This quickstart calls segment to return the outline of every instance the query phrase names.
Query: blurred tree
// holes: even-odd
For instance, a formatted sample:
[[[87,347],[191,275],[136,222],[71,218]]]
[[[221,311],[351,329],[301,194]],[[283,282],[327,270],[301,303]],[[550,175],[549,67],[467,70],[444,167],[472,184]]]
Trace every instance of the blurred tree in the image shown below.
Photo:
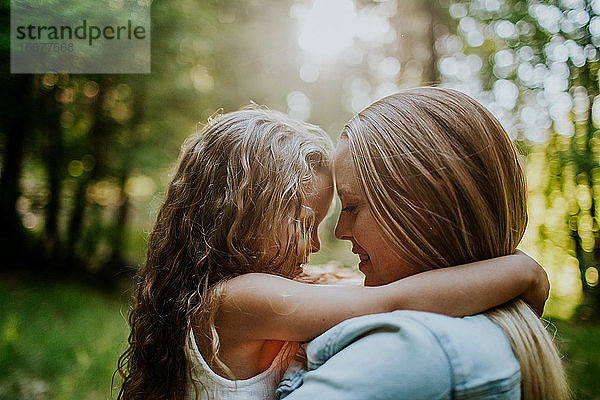
[[[4,22],[0,44],[0,82],[3,90],[0,129],[0,147],[2,167],[0,171],[0,248],[7,256],[1,264],[4,270],[17,270],[24,267],[56,277],[79,276],[110,285],[119,273],[133,270],[126,265],[139,265],[143,259],[145,236],[153,216],[146,208],[156,208],[156,188],[163,188],[184,138],[193,132],[199,121],[204,121],[218,110],[231,111],[251,101],[281,105],[281,99],[270,101],[273,91],[260,77],[265,68],[259,52],[262,40],[273,36],[271,31],[248,34],[260,18],[272,25],[281,25],[275,16],[287,11],[289,4],[273,8],[273,12],[265,13],[260,2],[229,1],[225,3],[215,0],[201,2],[186,0],[178,2],[158,2],[152,5],[152,73],[148,75],[120,75],[60,74],[10,75],[9,2],[0,3],[0,16]],[[71,13],[76,17],[81,10],[73,9]],[[287,65],[285,56],[279,66]]]
[[[23,263],[22,255],[25,254],[26,237],[27,233],[23,227],[15,206],[20,194],[20,180],[24,160],[25,148],[33,135],[33,120],[29,115],[34,107],[35,98],[34,93],[34,80],[29,76],[11,76],[9,72],[10,64],[10,39],[8,29],[3,29],[0,33],[0,87],[2,94],[0,102],[0,124],[2,156],[2,166],[0,170],[0,249],[6,261],[0,264],[2,270],[7,270]],[[2,1],[0,5],[0,22],[3,27],[10,27],[9,1]],[[19,108],[13,105],[20,104]]]
[[[578,311],[581,318],[600,318],[600,289],[598,282],[600,251],[599,213],[600,209],[600,120],[598,94],[598,48],[600,44],[600,1],[567,0],[556,2],[527,1],[473,0],[447,4],[450,13],[456,21],[454,33],[441,39],[441,45],[450,48],[449,54],[440,60],[440,69],[446,83],[451,83],[481,99],[501,121],[529,156],[530,164],[538,168],[548,168],[548,174],[536,173],[529,168],[530,197],[535,197],[535,187],[542,184],[545,201],[541,206],[547,212],[533,209],[530,199],[531,224],[537,228],[538,248],[541,254],[552,246],[559,246],[576,257],[585,300]],[[571,235],[563,236],[555,222],[558,217]],[[532,161],[539,152],[546,154],[542,164]],[[474,71],[480,79],[471,79]],[[531,181],[533,176],[544,182]]]

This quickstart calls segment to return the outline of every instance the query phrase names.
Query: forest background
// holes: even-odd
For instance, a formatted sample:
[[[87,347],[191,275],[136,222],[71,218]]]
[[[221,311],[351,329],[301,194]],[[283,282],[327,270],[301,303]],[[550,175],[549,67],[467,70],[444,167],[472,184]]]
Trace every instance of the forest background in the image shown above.
[[[110,399],[111,377],[128,334],[126,323],[133,273],[143,264],[147,237],[183,140],[216,113],[232,111],[254,102],[321,126],[335,139],[349,118],[374,100],[403,88],[434,84],[459,89],[483,102],[502,123],[519,148],[527,167],[529,226],[520,248],[542,263],[553,285],[545,316],[562,349],[577,399],[600,399],[600,228],[600,99],[599,95],[600,1],[424,0],[227,0],[154,1],[151,5],[151,74],[10,74],[10,1],[2,0],[0,48],[0,251],[0,399]],[[331,233],[339,212],[338,200],[321,228],[322,250],[311,258],[311,263],[354,269],[358,259]],[[122,7],[123,1],[109,0],[108,7]]]

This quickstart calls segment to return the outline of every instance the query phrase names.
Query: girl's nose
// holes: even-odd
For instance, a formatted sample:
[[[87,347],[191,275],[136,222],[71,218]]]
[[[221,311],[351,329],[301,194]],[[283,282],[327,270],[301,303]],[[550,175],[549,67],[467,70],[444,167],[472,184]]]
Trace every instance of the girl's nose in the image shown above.
[[[320,243],[318,240],[317,242],[313,241],[311,251],[314,253],[318,252],[320,249]]]

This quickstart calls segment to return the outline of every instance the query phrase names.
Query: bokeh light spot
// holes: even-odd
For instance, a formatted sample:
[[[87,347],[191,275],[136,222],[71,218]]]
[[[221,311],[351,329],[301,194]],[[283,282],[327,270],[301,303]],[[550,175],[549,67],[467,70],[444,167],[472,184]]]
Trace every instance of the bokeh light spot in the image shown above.
[[[92,81],[88,81],[84,84],[83,88],[83,92],[86,97],[91,98],[95,97],[98,94],[99,90],[99,86],[96,82]]]
[[[31,212],[27,212],[23,215],[22,222],[24,227],[31,230],[35,229],[38,226],[39,222],[39,217],[35,214]]]
[[[70,161],[67,168],[68,170],[69,175],[73,177],[78,177],[82,175],[84,171],[84,165],[81,161],[77,160],[74,160]]]
[[[585,274],[585,278],[588,285],[592,287],[598,285],[599,279],[599,272],[597,268],[592,266],[586,269]]]
[[[320,73],[318,67],[312,64],[305,64],[300,68],[299,73],[299,75],[302,81],[309,83],[313,83],[317,81],[319,77]]]
[[[301,28],[298,41],[301,48],[318,56],[323,57],[331,56],[339,53],[352,45],[354,36],[354,29],[356,16],[353,0],[316,0],[310,10],[306,13],[303,24]]]
[[[287,113],[288,113],[290,117],[306,121],[310,118],[311,112],[311,104],[310,100],[303,92],[297,91],[293,91],[288,94],[286,99],[288,107]]]

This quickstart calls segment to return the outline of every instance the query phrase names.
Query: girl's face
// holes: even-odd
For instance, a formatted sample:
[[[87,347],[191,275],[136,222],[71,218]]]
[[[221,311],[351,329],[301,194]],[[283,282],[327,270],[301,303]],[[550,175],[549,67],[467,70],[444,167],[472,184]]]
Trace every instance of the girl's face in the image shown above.
[[[386,239],[384,234],[375,220],[371,212],[366,198],[362,193],[351,155],[348,148],[347,139],[341,139],[337,146],[334,164],[337,189],[342,205],[342,210],[334,232],[337,239],[348,240],[352,243],[352,252],[360,257],[359,269],[365,276],[364,286],[376,286],[386,284],[414,274],[419,272],[398,256]]]
[[[303,254],[305,249],[311,253],[320,251],[320,242],[318,234],[318,227],[327,214],[332,202],[334,189],[333,176],[329,169],[323,169],[316,174],[315,189],[312,193],[309,193],[309,202],[300,217],[302,219],[311,217],[310,213],[314,215],[314,222],[312,228],[312,234],[308,243],[301,238],[297,246]],[[282,226],[281,237],[281,243],[285,243],[289,232],[296,232],[297,227],[292,219]],[[288,261],[294,264],[289,267],[293,271],[292,275],[296,276],[302,273],[302,265],[309,261],[306,259],[297,259]],[[272,252],[276,252],[276,247],[274,247]]]
[[[316,175],[316,189],[310,201],[310,208],[315,215],[314,226],[312,227],[311,248],[311,253],[320,251],[320,242],[318,234],[318,227],[327,214],[332,202],[334,191],[333,176],[330,169],[324,169]]]

